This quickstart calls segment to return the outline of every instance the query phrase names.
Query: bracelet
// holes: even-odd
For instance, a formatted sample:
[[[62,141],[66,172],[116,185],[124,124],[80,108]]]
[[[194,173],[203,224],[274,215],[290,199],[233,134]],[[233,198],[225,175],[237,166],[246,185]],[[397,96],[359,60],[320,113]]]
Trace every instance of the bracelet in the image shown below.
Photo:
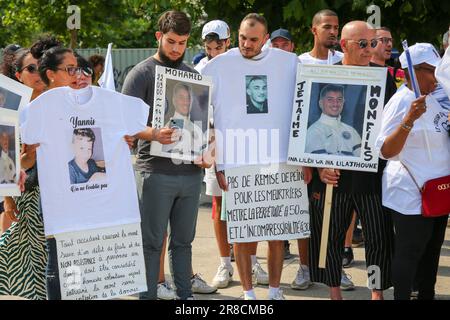
[[[410,132],[413,127],[412,125],[410,126],[404,123],[402,123],[401,126],[401,128],[409,132]]]

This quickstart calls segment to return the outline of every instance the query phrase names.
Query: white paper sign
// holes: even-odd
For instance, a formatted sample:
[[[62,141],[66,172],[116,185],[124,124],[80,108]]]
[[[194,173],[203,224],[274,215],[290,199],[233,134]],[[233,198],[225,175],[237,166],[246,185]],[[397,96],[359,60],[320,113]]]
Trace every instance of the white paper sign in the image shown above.
[[[18,116],[13,114],[5,114],[0,112],[0,196],[20,196],[20,191],[17,183],[20,173],[20,153]]]
[[[201,156],[208,146],[209,128],[209,109],[211,98],[211,92],[212,82],[210,77],[190,72],[160,66],[156,66],[156,78],[154,98],[152,127],[157,128],[169,127],[175,129],[174,134],[172,136],[173,143],[164,145],[160,144],[157,140],[152,142],[150,152],[152,155],[191,162]]]
[[[59,274],[62,300],[102,300],[111,299],[147,291],[145,270],[140,223],[100,229],[69,233],[55,234],[57,245]]]
[[[385,85],[387,73],[386,68],[376,67],[335,66],[317,65],[304,65],[300,64],[297,71],[296,90],[293,105],[288,157],[288,164],[316,167],[376,172],[378,168],[378,152],[374,145],[381,127],[381,119],[384,102]]]
[[[0,75],[0,112],[4,112],[18,116],[18,111],[19,111],[30,102],[33,89],[17,81],[11,79],[1,74]]]
[[[22,84],[3,75],[0,75],[0,196],[20,196],[20,191],[17,182],[19,178],[20,168],[19,156],[20,152],[19,137],[19,111],[31,101],[32,89]]]
[[[285,240],[305,238],[310,236],[307,187],[304,182],[301,167],[297,166],[289,166],[285,164],[279,164],[279,166],[249,166],[225,170],[229,190],[226,194],[226,213],[229,243],[251,242],[267,240]]]

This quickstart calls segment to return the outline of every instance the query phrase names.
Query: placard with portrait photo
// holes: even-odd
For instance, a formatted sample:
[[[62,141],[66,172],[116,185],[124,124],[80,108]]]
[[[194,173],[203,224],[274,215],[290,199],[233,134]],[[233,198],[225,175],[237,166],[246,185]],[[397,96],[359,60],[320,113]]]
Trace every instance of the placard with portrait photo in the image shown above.
[[[19,137],[18,122],[17,118],[13,116],[3,115],[0,121],[0,196],[17,196],[21,194],[17,184],[20,172],[20,165],[19,156],[20,150]]]
[[[163,145],[157,141],[152,141],[150,153],[156,156],[164,157],[179,161],[181,160],[191,162],[199,158],[208,147],[210,108],[212,80],[209,77],[194,73],[160,66],[156,66],[156,79],[154,99],[152,127],[159,129],[165,127],[174,129],[172,136],[172,143]]]
[[[3,75],[0,75],[0,114],[14,114],[30,102],[32,93],[32,89],[26,86]]]
[[[384,101],[385,84],[387,73],[386,68],[342,66],[300,65],[297,72],[296,92],[294,97],[288,156],[288,164],[295,164],[304,166],[377,172],[378,168],[378,153],[375,148],[375,141],[381,127],[381,119]]]

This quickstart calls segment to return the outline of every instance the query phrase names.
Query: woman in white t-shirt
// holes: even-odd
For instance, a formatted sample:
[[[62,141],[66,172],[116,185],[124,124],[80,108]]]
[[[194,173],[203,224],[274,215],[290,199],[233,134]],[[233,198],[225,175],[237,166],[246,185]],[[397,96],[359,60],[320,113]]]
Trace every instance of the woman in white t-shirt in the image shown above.
[[[2,236],[0,240],[0,278],[7,279],[7,281],[0,282],[0,294],[12,294],[26,298],[39,300],[46,298],[46,291],[45,272],[47,261],[46,245],[43,222],[39,203],[40,193],[37,179],[36,162],[36,151],[35,146],[22,145],[21,160],[21,167],[27,171],[28,177],[25,183],[25,190],[20,197],[15,198],[16,204],[12,199],[7,208],[18,216],[15,223]],[[38,96],[46,89],[69,85],[76,88],[76,60],[73,54],[72,50],[59,47],[59,42],[51,37],[45,37],[35,43],[30,50],[26,49],[17,52],[14,63],[16,79],[33,89],[32,100]]]
[[[383,205],[389,209],[395,226],[395,247],[392,270],[392,280],[394,287],[394,299],[399,300],[409,300],[412,289],[416,285],[419,299],[434,299],[434,292],[441,247],[444,239],[448,216],[433,218],[426,218],[421,215],[421,194],[413,179],[421,186],[428,180],[448,175],[450,174],[450,140],[448,136],[448,113],[437,99],[440,93],[436,88],[435,69],[440,59],[431,44],[416,44],[410,48],[411,56],[422,96],[416,99],[412,90],[409,73],[405,71],[408,86],[403,85],[391,99],[384,109],[382,127],[377,143],[382,157],[389,160],[383,174],[382,186]],[[408,68],[404,52],[400,58],[403,70]],[[427,133],[431,159],[428,154],[425,133]]]

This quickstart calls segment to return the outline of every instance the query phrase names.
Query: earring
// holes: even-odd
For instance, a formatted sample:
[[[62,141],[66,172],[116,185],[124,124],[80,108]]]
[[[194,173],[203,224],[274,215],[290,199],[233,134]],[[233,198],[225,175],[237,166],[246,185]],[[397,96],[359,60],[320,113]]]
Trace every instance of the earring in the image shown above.
[[[50,82],[53,83],[54,81],[54,79],[51,79]]]

